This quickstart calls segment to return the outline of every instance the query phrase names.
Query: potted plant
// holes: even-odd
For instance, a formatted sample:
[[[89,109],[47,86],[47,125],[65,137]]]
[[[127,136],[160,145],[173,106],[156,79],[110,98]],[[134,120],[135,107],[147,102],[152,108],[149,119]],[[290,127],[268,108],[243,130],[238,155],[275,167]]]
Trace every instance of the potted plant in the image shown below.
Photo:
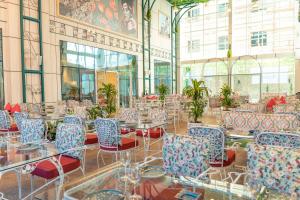
[[[169,87],[166,85],[162,83],[163,84],[161,84],[158,86],[157,87],[158,92],[159,96],[159,100],[164,101],[166,96],[169,92]]]
[[[69,99],[76,100],[78,100],[78,87],[73,85],[72,85],[69,90],[69,91],[68,95]]]
[[[227,108],[232,107],[233,103],[233,98],[231,97],[232,93],[232,90],[228,84],[224,84],[222,88],[221,89],[220,96],[221,104],[223,108],[223,110],[228,111],[229,109]]]
[[[98,89],[98,94],[101,99],[101,97],[103,98],[105,102],[104,103],[104,110],[106,111],[107,115],[107,117],[111,117],[114,112],[115,114],[116,110],[116,101],[117,91],[114,85],[110,83],[107,84],[103,83],[101,88]]]
[[[89,119],[92,120],[96,120],[98,116],[99,117],[104,118],[102,117],[106,116],[106,114],[103,108],[98,105],[96,105],[92,107],[87,109]]]
[[[49,121],[45,122],[47,123],[47,139],[51,141],[54,141],[56,138],[56,129],[58,125],[61,122],[55,121]]]
[[[190,114],[192,115],[193,123],[201,123],[201,122],[197,120],[202,116],[204,112],[204,108],[206,107],[208,100],[207,101],[208,95],[208,90],[206,86],[205,87],[205,82],[201,80],[201,82],[195,79],[193,80],[192,81],[192,86],[186,86],[183,90],[183,95],[185,95],[192,100],[191,104],[190,105],[191,112]]]

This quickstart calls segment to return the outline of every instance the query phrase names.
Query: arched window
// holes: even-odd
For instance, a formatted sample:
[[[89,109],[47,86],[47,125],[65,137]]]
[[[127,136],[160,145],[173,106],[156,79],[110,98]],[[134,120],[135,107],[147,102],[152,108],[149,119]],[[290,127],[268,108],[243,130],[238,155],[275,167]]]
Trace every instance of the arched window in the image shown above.
[[[260,98],[260,65],[255,59],[251,58],[244,58],[246,59],[234,61],[232,67],[232,73],[231,84],[233,91],[237,92],[241,95],[249,95],[250,102],[258,102]]]
[[[220,62],[213,62],[205,63],[203,67],[203,79],[205,80],[206,84],[206,85],[210,91],[210,95],[218,95],[220,91],[220,89],[225,83],[228,84],[228,72],[227,63],[222,61],[218,61]]]

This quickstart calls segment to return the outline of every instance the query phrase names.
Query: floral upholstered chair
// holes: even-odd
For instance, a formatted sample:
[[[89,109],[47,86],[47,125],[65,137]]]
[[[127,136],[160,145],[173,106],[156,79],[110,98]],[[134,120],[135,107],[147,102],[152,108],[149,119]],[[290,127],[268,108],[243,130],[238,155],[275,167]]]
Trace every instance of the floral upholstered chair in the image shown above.
[[[153,124],[154,123],[160,123],[164,122],[167,123],[167,114],[166,110],[157,108],[155,109],[153,109],[149,110],[149,116]],[[151,128],[147,130],[136,130],[137,136],[148,136],[148,132],[150,134],[150,138],[154,138],[155,139],[160,138],[163,136],[164,132],[164,126],[160,126],[162,127]]]
[[[45,131],[45,125],[43,120],[41,119],[24,119],[21,124],[21,129],[20,133],[21,133],[20,137],[20,141],[23,143],[39,143],[43,140]]]
[[[197,177],[209,169],[209,148],[210,150],[208,139],[201,142],[192,137],[186,136],[182,136],[170,134],[165,134],[164,138],[162,154],[163,161],[164,165],[164,169],[167,173],[172,175],[179,176]]]
[[[253,143],[248,145],[248,163],[247,161],[248,169],[248,184],[253,187],[258,186],[264,186],[268,189],[274,190],[280,193],[283,193],[287,195],[296,195],[298,200],[300,197],[300,152],[299,148],[290,148],[278,146],[261,145]]]
[[[138,113],[136,109],[134,108],[122,108],[119,113],[118,118],[120,121],[131,122],[137,122],[138,120]],[[133,132],[135,132],[135,129],[133,128],[121,128],[121,134],[127,134]]]
[[[10,116],[9,115],[7,111],[1,110],[0,111],[0,133],[3,132],[8,133],[6,134],[14,133],[18,132],[18,129],[16,125],[15,124],[11,124]]]
[[[16,123],[18,129],[21,130],[21,125],[23,121],[23,120],[28,119],[29,115],[27,112],[15,112],[14,115],[14,119]]]
[[[74,124],[78,125],[82,127],[83,131],[85,131],[85,126],[86,128],[85,121],[81,116],[75,115],[68,115],[64,117],[64,123],[73,124]],[[86,133],[85,136],[85,145],[91,145],[96,144],[98,143],[98,139],[97,134],[93,133]]]
[[[42,161],[37,163],[36,167],[33,171],[31,177],[33,182],[34,175],[48,180],[53,179],[57,177],[62,173],[66,175],[78,170],[81,170],[84,175],[84,151],[85,153],[84,140],[85,142],[84,132],[79,125],[72,124],[60,123],[57,128],[56,138],[55,145],[60,154],[56,158],[62,169],[62,172],[59,172],[56,166],[49,160]]]
[[[120,132],[119,121],[115,119],[111,119],[97,118],[95,121],[95,126],[98,137],[99,146],[99,150],[97,156],[97,162],[101,151],[112,153],[115,153],[116,157],[116,161],[117,159],[117,153],[121,152],[122,151],[128,151],[132,150],[138,146],[138,141],[132,138],[124,137],[123,138]],[[103,157],[102,160],[104,162]],[[98,166],[99,168],[99,164],[98,162]]]
[[[208,140],[210,144],[210,151],[209,155],[210,165],[213,167],[226,167],[231,165],[235,160],[235,150],[231,148],[229,149],[225,149],[225,131],[223,128],[217,127],[201,126],[197,126],[199,127],[193,127],[188,129],[188,135],[197,138],[201,141],[204,139]]]
[[[256,144],[261,145],[277,146],[289,148],[300,148],[300,135],[298,134],[286,133],[266,132],[262,132],[256,136]]]

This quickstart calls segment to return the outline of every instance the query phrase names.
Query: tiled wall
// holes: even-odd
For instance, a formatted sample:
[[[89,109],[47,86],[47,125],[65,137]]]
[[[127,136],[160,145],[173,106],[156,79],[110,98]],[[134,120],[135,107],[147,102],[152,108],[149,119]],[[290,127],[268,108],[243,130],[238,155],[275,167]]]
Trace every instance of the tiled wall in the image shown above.
[[[142,93],[143,86],[142,55],[142,41],[141,0],[138,0],[138,38],[134,39],[123,35],[104,31],[96,27],[66,19],[57,15],[56,0],[42,0],[42,10],[43,52],[45,87],[45,101],[51,103],[61,99],[61,78],[59,41],[62,40],[116,51],[136,55],[138,59],[138,77],[139,81],[138,86],[139,89],[138,94]],[[20,0],[0,0],[0,26],[3,30],[3,45],[5,101],[14,103],[22,101],[22,86],[21,63],[20,32]],[[151,31],[152,35],[152,67],[154,59],[170,62],[170,38],[159,35],[158,30],[158,12],[160,11],[170,16],[170,5],[164,0],[158,0],[154,6],[152,14],[152,27]],[[23,13],[32,15],[34,5],[37,0],[24,0],[25,9]],[[30,85],[32,91],[38,91],[39,84],[35,77],[28,79],[27,83]],[[36,93],[28,96],[28,101],[39,101],[40,94]],[[25,49],[25,60],[28,52]],[[37,62],[37,59],[31,62]],[[33,33],[31,37],[35,37]]]

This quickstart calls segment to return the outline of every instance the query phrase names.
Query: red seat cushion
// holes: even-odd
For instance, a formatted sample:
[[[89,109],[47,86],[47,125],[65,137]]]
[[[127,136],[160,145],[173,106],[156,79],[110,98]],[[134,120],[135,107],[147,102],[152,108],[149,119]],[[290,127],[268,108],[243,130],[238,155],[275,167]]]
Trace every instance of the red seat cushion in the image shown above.
[[[150,138],[156,138],[154,139],[159,138],[162,136],[163,136],[164,132],[162,128],[152,128],[148,130],[150,134]],[[137,136],[143,136],[143,135],[142,132],[143,134],[142,130],[137,130],[136,133]],[[148,136],[148,132],[147,133],[146,131],[145,136]]]
[[[130,129],[124,128],[121,129],[121,134],[127,134],[135,131],[135,129],[131,128]]]
[[[86,134],[85,146],[86,145],[93,144],[97,144],[98,142],[98,138],[96,134]]]
[[[117,147],[105,147],[101,146],[100,149],[111,151],[118,151],[127,150],[135,147],[139,144],[137,140],[130,138],[122,138],[121,141],[122,145],[120,145]]]
[[[0,129],[0,132],[15,132],[19,131],[16,124],[12,124],[10,128],[8,130],[6,129]]]
[[[32,173],[34,175],[47,179],[52,179],[58,176],[59,174],[54,164],[48,160],[47,160],[40,162]],[[61,156],[60,163],[63,169],[64,173],[67,173],[80,167],[80,160],[67,156]]]
[[[223,167],[225,167],[231,165],[235,160],[235,151],[233,150],[226,150],[227,156],[227,160],[224,160],[223,163]],[[209,164],[213,167],[222,167],[222,164],[220,160],[216,160],[215,162],[220,162],[217,164]]]

